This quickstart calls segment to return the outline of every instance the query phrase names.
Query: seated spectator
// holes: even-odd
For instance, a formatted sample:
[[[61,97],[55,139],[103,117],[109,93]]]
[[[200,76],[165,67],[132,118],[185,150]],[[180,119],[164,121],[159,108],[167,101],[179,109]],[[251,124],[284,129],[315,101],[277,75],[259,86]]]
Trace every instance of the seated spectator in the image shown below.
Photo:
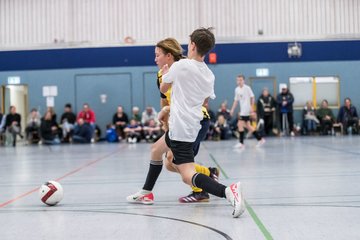
[[[57,114],[55,112],[53,107],[47,107],[47,112],[50,112],[51,114],[53,123],[56,123],[57,125]]]
[[[154,120],[157,122],[158,122],[157,115],[157,113],[153,107],[149,106],[143,111],[141,121],[141,123],[143,126],[147,124],[149,120],[153,119]]]
[[[1,110],[0,112],[0,123],[1,123],[4,116]]]
[[[358,126],[359,122],[358,118],[357,109],[351,103],[351,99],[349,98],[345,98],[344,102],[344,106],[341,107],[338,114],[337,121],[343,125],[344,132],[347,134],[352,133],[358,133]]]
[[[154,119],[150,119],[147,124],[143,127],[144,136],[146,141],[149,142],[155,142],[160,136],[161,130],[160,126],[156,122]]]
[[[304,135],[311,134],[311,135],[316,132],[317,126],[317,125],[319,122],[319,121],[316,116],[316,111],[314,107],[313,108],[312,103],[311,101],[307,101],[305,107],[304,105],[303,114],[303,133]]]
[[[316,112],[318,120],[319,118],[320,124],[320,130],[322,135],[326,135],[331,134],[332,127],[334,122],[335,122],[335,118],[332,111],[328,106],[328,102],[327,100],[323,100],[321,104],[321,106]]]
[[[6,115],[3,114],[1,110],[0,113],[0,144],[2,145],[4,142],[4,135],[3,135],[5,131],[5,123]]]
[[[109,123],[106,127],[107,131],[106,129],[106,138],[107,142],[118,142],[119,140],[116,130],[116,127],[114,125],[110,124]]]
[[[4,132],[5,128],[5,123],[6,115],[1,112],[0,113],[0,134]]]
[[[124,130],[127,125],[129,122],[128,117],[126,113],[124,113],[123,108],[122,106],[118,106],[117,111],[113,116],[112,124],[116,127],[116,129],[119,140],[124,139],[125,139],[125,135]]]
[[[74,129],[73,142],[74,143],[91,143],[93,135],[93,129],[90,124],[91,123],[85,122],[86,121],[82,118],[78,118],[77,123]]]
[[[231,138],[232,134],[230,128],[224,115],[220,114],[218,117],[216,122],[214,126],[214,134],[213,139],[216,140],[226,140]]]
[[[130,143],[136,143],[140,141],[141,134],[142,130],[142,127],[141,126],[137,124],[136,120],[132,119],[131,119],[129,124],[128,124],[124,130],[125,134],[126,134],[127,140]]]
[[[202,106],[205,107],[210,118],[209,128],[207,134],[206,138],[203,140],[211,140],[214,134],[214,127],[215,123],[217,120],[217,119],[214,112],[211,110],[208,102],[207,102]]]
[[[132,108],[132,116],[131,118],[136,120],[139,125],[141,124],[141,118],[140,111],[139,107],[135,106]]]
[[[216,117],[217,119],[219,115],[223,115],[226,120],[229,121],[231,120],[230,110],[227,108],[227,104],[228,103],[225,102],[221,103],[220,108],[219,107]]]
[[[36,108],[32,109],[28,117],[27,124],[25,131],[26,135],[26,139],[30,142],[28,143],[34,143],[39,141],[40,139],[40,132],[41,118],[39,113]]]
[[[52,114],[49,110],[45,114],[45,115],[41,120],[40,130],[40,134],[42,139],[42,143],[51,145],[54,144],[59,144],[60,142],[59,133],[60,135],[61,131],[58,126],[56,122],[53,121]]]
[[[72,111],[72,107],[70,103],[69,103],[65,105],[64,112],[61,117],[61,121],[63,134],[63,141],[66,142],[70,142],[71,137],[72,139],[73,131],[76,121],[76,116]]]
[[[16,144],[16,138],[18,134],[22,139],[23,137],[23,135],[21,133],[21,115],[16,112],[16,107],[14,106],[10,106],[9,112],[10,113],[6,115],[5,124],[5,128],[6,130],[9,134],[9,136],[12,136],[12,144],[15,148]]]
[[[91,127],[92,131],[92,135],[91,142],[94,142],[94,135],[96,127],[96,117],[94,111],[90,108],[89,104],[85,103],[83,106],[83,107],[82,111],[78,113],[77,119],[78,121],[81,117],[82,118],[84,122],[89,124]]]
[[[264,88],[262,92],[262,94],[259,98],[257,102],[257,112],[259,119],[259,125],[263,126],[263,134],[264,132],[266,136],[272,133],[273,127],[273,121],[274,115],[276,108],[276,102],[274,98],[270,95],[268,89]]]

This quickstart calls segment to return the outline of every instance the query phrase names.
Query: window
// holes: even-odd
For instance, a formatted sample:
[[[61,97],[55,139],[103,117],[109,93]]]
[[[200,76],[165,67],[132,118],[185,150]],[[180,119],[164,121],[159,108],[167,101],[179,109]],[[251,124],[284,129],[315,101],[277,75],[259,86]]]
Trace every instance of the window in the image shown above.
[[[322,100],[325,99],[329,101],[329,107],[337,108],[340,107],[339,81],[339,77],[328,76],[330,77],[292,77],[289,79],[290,85],[290,89],[295,98],[294,105],[295,108],[301,108],[305,105],[307,101],[311,101],[316,104],[316,107],[320,105]]]

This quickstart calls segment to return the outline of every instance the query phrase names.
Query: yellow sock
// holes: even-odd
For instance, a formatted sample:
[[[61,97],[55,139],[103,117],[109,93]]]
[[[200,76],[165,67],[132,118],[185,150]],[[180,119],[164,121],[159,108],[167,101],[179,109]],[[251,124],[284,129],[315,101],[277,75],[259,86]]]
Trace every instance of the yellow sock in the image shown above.
[[[191,187],[193,192],[202,192],[202,189],[194,186]]]
[[[201,173],[207,176],[210,176],[210,172],[209,168],[206,167],[195,163],[195,170],[197,173]]]
[[[210,176],[210,170],[206,167],[195,163],[195,169],[197,173],[201,173],[207,176]],[[192,191],[195,192],[202,192],[202,189],[200,188],[198,188],[194,186],[192,186]]]

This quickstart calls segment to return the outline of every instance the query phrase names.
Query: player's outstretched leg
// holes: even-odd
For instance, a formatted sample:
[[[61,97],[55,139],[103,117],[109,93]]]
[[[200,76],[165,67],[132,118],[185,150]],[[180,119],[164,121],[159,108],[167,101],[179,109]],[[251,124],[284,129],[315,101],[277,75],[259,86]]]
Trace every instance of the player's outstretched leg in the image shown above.
[[[184,203],[185,203],[208,202],[210,197],[209,194],[202,189],[194,186],[192,186],[192,191],[189,195],[182,197],[179,198],[179,202]],[[218,182],[219,176],[220,173],[218,168],[214,167],[207,167],[197,164],[195,164],[195,169],[197,173],[201,173],[209,177]]]
[[[227,187],[215,181],[209,177],[203,174],[195,172],[193,163],[183,163],[185,164],[176,165],[182,177],[183,181],[189,185],[195,186],[201,188],[205,191],[221,198],[226,198],[234,208],[232,215],[235,218],[239,217],[245,210],[245,204],[244,197],[242,191],[242,186],[240,182],[231,185]]]
[[[199,188],[192,186],[192,191],[189,195],[182,197],[178,198],[179,202],[184,203],[185,203],[208,202],[210,197],[209,198],[209,194],[204,191],[200,188]],[[195,166],[195,170],[197,173],[201,173],[205,175],[210,177],[216,181],[218,181],[219,175],[219,169],[215,167],[206,167],[198,164],[194,164]],[[176,166],[173,162],[173,155],[171,151],[167,151],[166,156],[165,165],[168,170],[174,172],[178,172]]]
[[[162,154],[169,150],[168,149],[165,143],[164,136],[162,136],[159,140],[152,145],[151,150],[151,159],[149,168],[145,182],[143,188],[139,191],[131,195],[127,196],[126,200],[131,203],[153,204],[154,200],[154,196],[152,191],[159,176],[162,170],[163,164],[162,158]]]

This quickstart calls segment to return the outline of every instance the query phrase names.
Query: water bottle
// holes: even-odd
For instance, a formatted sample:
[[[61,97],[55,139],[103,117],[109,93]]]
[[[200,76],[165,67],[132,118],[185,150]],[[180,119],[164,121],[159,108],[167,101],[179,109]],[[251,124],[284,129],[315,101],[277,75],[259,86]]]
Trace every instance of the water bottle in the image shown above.
[[[351,137],[352,133],[352,129],[351,125],[348,129],[348,133]]]

